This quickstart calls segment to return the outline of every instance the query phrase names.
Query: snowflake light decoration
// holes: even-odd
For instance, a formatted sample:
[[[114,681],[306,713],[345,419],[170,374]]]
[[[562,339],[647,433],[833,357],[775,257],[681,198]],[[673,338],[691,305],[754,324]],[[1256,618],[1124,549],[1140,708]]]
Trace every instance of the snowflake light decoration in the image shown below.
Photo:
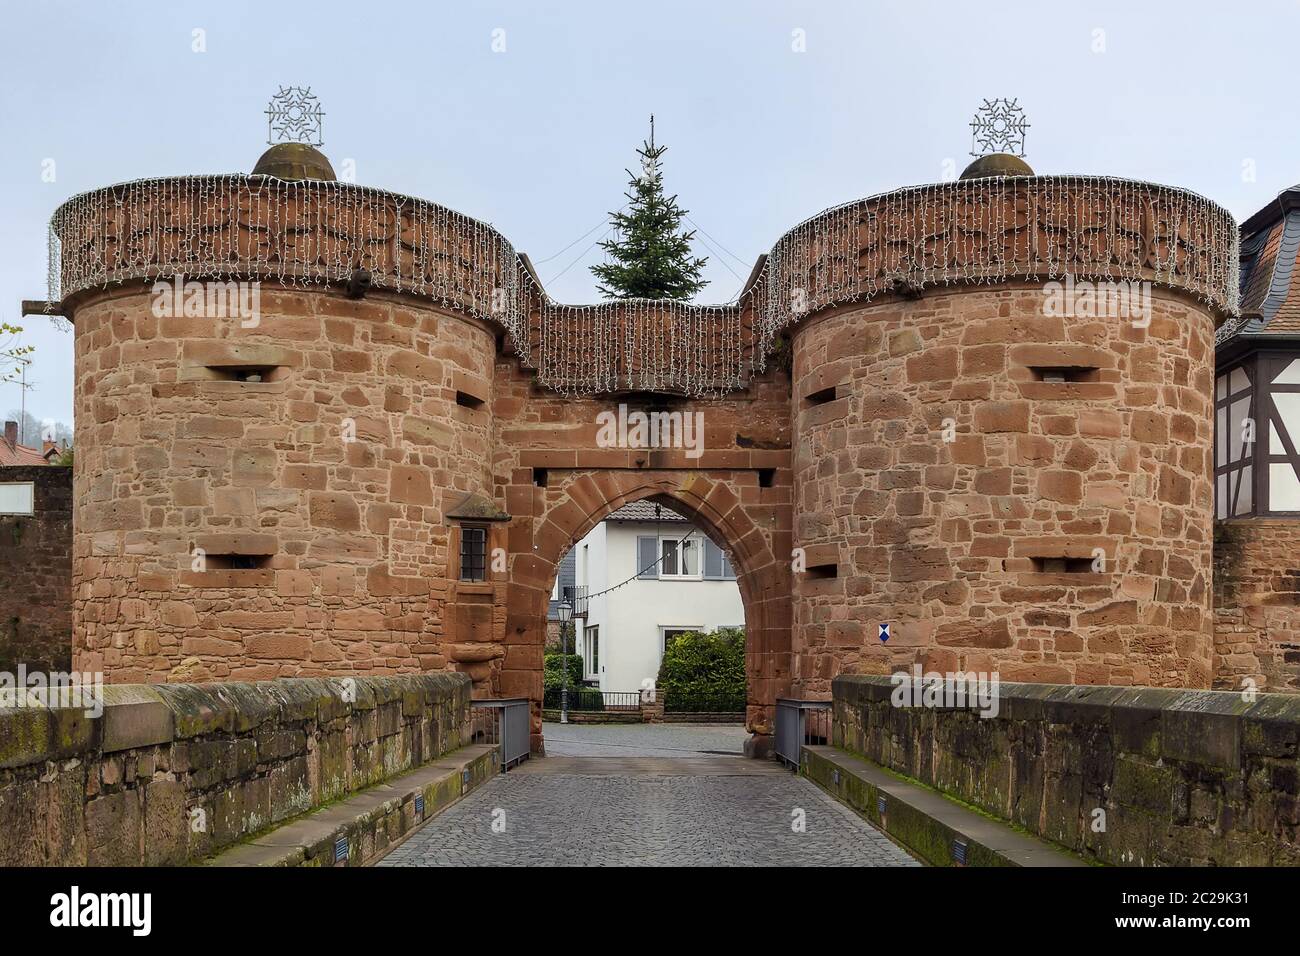
[[[282,87],[271,100],[266,111],[268,118],[268,145],[287,142],[301,143],[314,146],[322,146],[322,125],[323,111],[317,98],[311,93],[310,88]]]
[[[978,111],[971,124],[973,138],[971,155],[976,157],[993,153],[1006,153],[1024,157],[1025,132],[1029,127],[1022,108],[1018,105],[1016,99],[985,99],[984,104]]]

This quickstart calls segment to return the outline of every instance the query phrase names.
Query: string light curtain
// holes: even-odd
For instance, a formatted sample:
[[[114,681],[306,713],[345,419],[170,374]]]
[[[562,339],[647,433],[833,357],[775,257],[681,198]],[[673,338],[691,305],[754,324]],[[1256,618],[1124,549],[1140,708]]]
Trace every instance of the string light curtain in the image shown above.
[[[1237,312],[1238,227],[1219,205],[1188,191],[1117,178],[1076,176],[988,178],[905,188],[834,207],[801,223],[778,240],[752,283],[733,304],[701,305],[667,301],[619,300],[592,305],[568,305],[552,301],[508,241],[490,225],[429,202],[349,183],[281,180],[264,176],[217,175],[135,181],[77,195],[54,212],[49,233],[49,298],[52,302],[113,283],[184,275],[186,281],[260,279],[301,287],[346,283],[357,268],[369,271],[373,287],[412,294],[504,327],[516,354],[545,387],[570,395],[642,390],[713,398],[744,387],[752,375],[764,371],[777,336],[801,318],[824,307],[860,303],[897,289],[1028,280],[1147,281],[1184,290],[1225,313]]]

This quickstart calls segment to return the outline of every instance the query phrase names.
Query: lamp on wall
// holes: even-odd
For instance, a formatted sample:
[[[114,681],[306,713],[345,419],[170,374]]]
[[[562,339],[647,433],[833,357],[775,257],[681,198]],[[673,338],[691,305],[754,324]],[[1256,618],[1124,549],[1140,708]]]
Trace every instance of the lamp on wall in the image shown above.
[[[557,612],[561,625],[561,663],[562,677],[560,722],[564,724],[568,723],[568,629],[573,617],[573,606],[567,599],[557,605]]]

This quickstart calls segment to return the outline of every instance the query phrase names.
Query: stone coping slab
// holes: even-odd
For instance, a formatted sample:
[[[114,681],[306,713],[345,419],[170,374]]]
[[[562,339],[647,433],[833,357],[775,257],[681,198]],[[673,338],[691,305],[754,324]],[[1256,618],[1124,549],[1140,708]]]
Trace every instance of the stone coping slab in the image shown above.
[[[828,746],[803,746],[800,772],[927,862],[937,866],[1033,866],[1080,867],[1089,865],[1064,849],[1032,837],[956,803],[937,792],[901,779],[866,761]],[[965,862],[958,859],[955,841],[965,843]],[[881,798],[886,809],[881,813]]]
[[[425,822],[496,773],[498,762],[496,745],[470,745],[412,771],[397,776],[343,800],[257,836],[206,861],[209,866],[362,866],[371,864]],[[336,860],[336,848],[341,840],[346,840],[346,857]],[[416,810],[416,797],[423,797],[423,810]]]
[[[242,734],[277,720],[335,720],[401,701],[403,716],[411,716],[469,686],[467,677],[458,673],[433,672],[385,677],[289,678],[258,682],[216,682],[204,684],[109,684],[102,687],[102,714],[88,716],[81,706],[55,705],[24,699],[23,706],[0,706],[0,769],[19,767],[94,751],[114,753],[219,733]]]
[[[1064,685],[1000,682],[997,692],[999,719],[1043,721],[1054,724],[1110,724],[1125,744],[1137,744],[1153,731],[1159,731],[1159,753],[1152,756],[1215,767],[1238,767],[1244,752],[1276,757],[1295,752],[1295,743],[1300,734],[1300,695],[1275,693],[1244,694],[1236,691],[1095,685]],[[849,704],[889,701],[897,683],[888,675],[840,675],[832,681],[834,699]],[[939,703],[932,711],[977,710],[978,704],[950,706]]]

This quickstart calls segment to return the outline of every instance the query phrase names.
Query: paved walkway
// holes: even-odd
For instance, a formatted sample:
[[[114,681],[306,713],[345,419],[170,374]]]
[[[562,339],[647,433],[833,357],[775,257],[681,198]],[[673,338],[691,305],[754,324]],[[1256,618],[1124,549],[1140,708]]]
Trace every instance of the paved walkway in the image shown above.
[[[497,776],[442,813],[381,861],[379,866],[680,865],[731,866],[792,865],[825,866],[905,866],[918,864],[865,821],[809,783],[772,762],[702,754],[715,739],[704,732],[684,736],[650,735],[638,746],[610,735],[589,732],[615,729],[585,725],[574,735],[560,734],[572,748],[593,747],[619,748],[614,756],[553,756],[528,761],[504,776]],[[662,751],[669,740],[681,744],[668,756],[636,754],[636,750]],[[546,725],[548,750],[556,754],[556,725]]]
[[[749,736],[743,725],[673,724],[565,724],[546,722],[543,730],[547,754],[557,756],[623,756],[678,757],[725,754],[741,755],[745,741]]]

